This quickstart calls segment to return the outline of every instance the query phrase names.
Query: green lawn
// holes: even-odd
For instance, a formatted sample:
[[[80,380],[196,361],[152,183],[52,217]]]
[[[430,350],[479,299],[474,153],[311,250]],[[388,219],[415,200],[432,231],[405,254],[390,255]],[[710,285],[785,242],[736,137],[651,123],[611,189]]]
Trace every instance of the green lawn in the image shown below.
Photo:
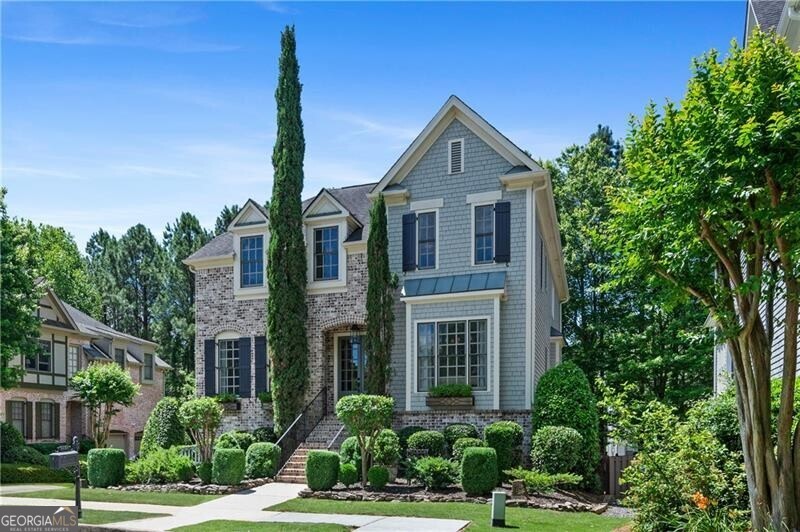
[[[334,524],[302,523],[256,523],[240,521],[222,520],[216,520],[174,529],[172,531],[191,532],[220,532],[224,531],[237,532],[303,532],[307,531],[318,532],[346,532],[350,530],[348,527]]]
[[[266,509],[266,510],[317,513],[328,513],[461,519],[473,521],[467,529],[471,532],[489,532],[498,529],[492,529],[490,525],[490,506],[471,503],[382,502],[360,501],[339,501],[296,498]],[[506,528],[514,528],[522,530],[534,530],[538,532],[595,531],[611,531],[628,523],[627,519],[600,516],[590,513],[576,513],[517,508],[506,508]]]
[[[192,506],[218,498],[220,496],[182,493],[136,492],[113,490],[98,488],[83,488],[81,492],[81,500],[86,501],[164,505],[171,506]],[[64,484],[61,488],[13,494],[14,497],[59,499],[74,500],[74,486]]]
[[[169,514],[162,514],[127,511],[119,511],[99,510],[83,509],[80,524],[103,524],[120,522],[140,519],[162,517]]]

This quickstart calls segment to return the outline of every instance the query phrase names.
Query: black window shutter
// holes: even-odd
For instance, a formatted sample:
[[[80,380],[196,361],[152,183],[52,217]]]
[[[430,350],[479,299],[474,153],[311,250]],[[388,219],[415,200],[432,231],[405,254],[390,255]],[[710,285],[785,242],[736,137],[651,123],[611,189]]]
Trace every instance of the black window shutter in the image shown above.
[[[6,421],[9,425],[12,424],[13,419],[12,416],[12,401],[6,399],[5,403]]]
[[[500,263],[506,263],[510,262],[510,202],[496,202],[495,207],[495,262]]]
[[[25,435],[26,439],[33,440],[33,402],[26,402],[25,423]]]
[[[34,433],[35,438],[42,438],[42,403],[38,402],[35,405],[35,435]]]
[[[416,269],[416,213],[408,213],[403,215],[402,220],[402,226],[403,271],[412,271]]]
[[[256,336],[254,339],[255,375],[255,390],[256,394],[267,390],[267,364],[266,341],[266,336]]]
[[[239,340],[239,364],[240,368],[239,375],[239,393],[240,397],[245,398],[251,397],[251,342],[250,337],[241,337]]]
[[[53,436],[56,440],[60,439],[60,404],[54,403],[52,407],[52,417],[54,426],[53,427]]]
[[[208,339],[204,341],[205,379],[205,396],[212,396],[216,395],[216,345],[214,339]]]

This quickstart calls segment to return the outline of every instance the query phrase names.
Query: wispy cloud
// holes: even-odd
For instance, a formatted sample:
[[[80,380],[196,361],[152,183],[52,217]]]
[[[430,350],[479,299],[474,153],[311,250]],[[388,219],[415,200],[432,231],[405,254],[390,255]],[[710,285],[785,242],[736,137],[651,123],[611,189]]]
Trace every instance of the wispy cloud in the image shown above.
[[[129,164],[111,166],[111,168],[115,173],[125,174],[130,176],[135,175],[161,177],[192,178],[200,177],[195,173],[190,171],[142,165]]]
[[[201,14],[184,6],[174,6],[154,4],[148,5],[147,9],[131,8],[121,4],[93,9],[95,14],[91,16],[91,21],[103,25],[116,27],[145,29],[149,28],[159,28],[186,25],[204,18]]]
[[[86,176],[54,169],[33,167],[29,166],[4,166],[0,171],[4,180],[18,178],[51,178],[75,180],[86,180]]]
[[[354,129],[349,133],[352,135],[380,135],[394,140],[409,141],[413,140],[420,130],[418,127],[408,126],[404,126],[383,122],[360,114],[342,111],[327,111],[321,111],[322,115],[332,120],[354,126]]]
[[[285,2],[269,1],[262,1],[257,3],[264,9],[271,12],[282,14],[294,14],[298,12],[297,10],[293,8],[288,6]]]

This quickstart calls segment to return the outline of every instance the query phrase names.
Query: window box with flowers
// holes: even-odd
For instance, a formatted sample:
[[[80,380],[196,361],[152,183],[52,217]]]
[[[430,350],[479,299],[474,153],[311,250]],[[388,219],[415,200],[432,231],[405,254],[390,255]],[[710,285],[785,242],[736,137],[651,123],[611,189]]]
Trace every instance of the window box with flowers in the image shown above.
[[[442,409],[453,409],[470,408],[474,406],[474,398],[472,394],[472,387],[467,384],[457,384],[443,384],[430,388],[426,400],[426,405],[431,408]]]
[[[221,393],[216,396],[216,400],[221,404],[226,412],[233,412],[241,410],[241,404],[237,395],[230,393]]]

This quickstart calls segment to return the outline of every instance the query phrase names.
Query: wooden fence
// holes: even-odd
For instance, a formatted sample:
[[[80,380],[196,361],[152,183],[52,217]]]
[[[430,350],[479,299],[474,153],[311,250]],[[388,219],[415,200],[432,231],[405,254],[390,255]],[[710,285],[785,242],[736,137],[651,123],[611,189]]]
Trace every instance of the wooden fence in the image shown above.
[[[623,455],[613,456],[603,455],[601,465],[601,474],[604,491],[614,499],[620,499],[624,494],[626,485],[620,481],[623,470],[628,466],[636,453],[630,451]]]

